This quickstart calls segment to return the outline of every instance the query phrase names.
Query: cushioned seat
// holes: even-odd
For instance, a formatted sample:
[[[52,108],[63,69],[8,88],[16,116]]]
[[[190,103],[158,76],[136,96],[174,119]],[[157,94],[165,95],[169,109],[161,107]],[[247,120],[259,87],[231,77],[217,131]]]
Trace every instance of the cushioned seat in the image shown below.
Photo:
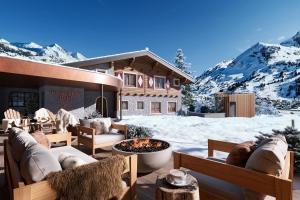
[[[225,199],[238,200],[244,200],[243,190],[240,187],[222,180],[218,179],[199,173],[193,172],[191,170],[191,175],[193,175],[198,181],[200,192],[201,194],[201,190],[203,190],[207,192],[212,193],[220,197],[225,197]]]
[[[50,152],[52,152],[52,155],[58,160],[59,155],[62,153],[68,153],[77,156],[87,163],[89,163],[96,162],[97,160],[90,156],[78,150],[71,146],[61,146],[63,147],[52,148],[51,147]]]
[[[198,173],[191,171],[190,173],[196,178],[197,178],[200,191],[203,190],[210,193],[217,195],[215,196],[224,197],[225,199],[236,200],[245,200],[243,188],[242,188],[238,186],[219,179],[204,175],[205,174]],[[270,196],[268,196],[263,200],[275,200],[275,198]]]
[[[107,134],[95,135],[95,142],[96,144],[100,144],[110,142],[115,143],[113,142],[118,142],[125,139],[125,136],[123,134],[111,133],[109,134]],[[92,136],[90,135],[85,135],[84,137],[92,138]]]

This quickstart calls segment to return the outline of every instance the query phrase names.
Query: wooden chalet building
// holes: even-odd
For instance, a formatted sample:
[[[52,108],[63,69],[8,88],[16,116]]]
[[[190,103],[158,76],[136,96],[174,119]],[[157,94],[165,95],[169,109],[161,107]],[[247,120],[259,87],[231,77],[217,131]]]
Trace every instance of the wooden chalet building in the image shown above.
[[[142,115],[165,114],[175,114],[181,110],[181,93],[180,89],[182,84],[187,84],[194,81],[191,76],[181,71],[173,65],[147,49],[144,50],[124,53],[99,57],[89,59],[82,61],[74,62],[65,64],[65,65],[78,68],[95,71],[101,73],[113,75],[123,80],[123,86],[117,97],[117,105],[118,115]],[[102,105],[103,101],[96,104]],[[106,101],[109,105],[112,102]]]

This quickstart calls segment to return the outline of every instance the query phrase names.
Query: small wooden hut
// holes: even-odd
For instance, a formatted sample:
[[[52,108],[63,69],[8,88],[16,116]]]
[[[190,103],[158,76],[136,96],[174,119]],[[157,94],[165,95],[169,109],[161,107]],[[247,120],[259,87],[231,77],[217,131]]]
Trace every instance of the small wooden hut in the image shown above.
[[[251,117],[255,116],[255,94],[253,93],[217,93],[215,96],[216,107],[218,112],[224,112],[226,115],[226,117]]]

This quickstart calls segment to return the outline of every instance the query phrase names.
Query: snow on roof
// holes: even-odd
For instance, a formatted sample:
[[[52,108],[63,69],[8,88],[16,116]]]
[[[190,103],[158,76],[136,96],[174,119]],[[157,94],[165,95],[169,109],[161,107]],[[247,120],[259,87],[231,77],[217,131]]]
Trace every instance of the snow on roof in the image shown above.
[[[81,61],[66,63],[63,65],[71,66],[75,66],[79,67],[92,65],[95,64],[107,62],[115,60],[128,59],[128,58],[144,56],[148,56],[164,65],[165,66],[175,72],[194,83],[195,79],[190,75],[182,71],[169,62],[164,59],[160,57],[156,54],[152,52],[148,49],[144,49],[144,50],[135,51],[122,53],[109,55],[91,58]]]

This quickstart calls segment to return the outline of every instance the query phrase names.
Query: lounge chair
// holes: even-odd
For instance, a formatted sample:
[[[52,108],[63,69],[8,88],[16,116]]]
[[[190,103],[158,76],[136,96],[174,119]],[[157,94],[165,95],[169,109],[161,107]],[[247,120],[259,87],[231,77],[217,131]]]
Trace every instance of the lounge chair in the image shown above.
[[[113,133],[97,135],[95,133],[95,129],[82,126],[79,125],[78,128],[77,132],[78,136],[78,148],[80,147],[80,143],[87,147],[92,149],[92,156],[95,156],[95,149],[99,148],[103,148],[112,146],[114,143],[118,142],[127,138],[128,125],[115,124],[111,124],[111,128],[116,129],[123,132],[121,133]]]
[[[44,180],[30,184],[27,184],[21,176],[21,171],[20,167],[17,163],[13,155],[13,150],[11,145],[9,141],[5,139],[4,146],[5,172],[10,194],[11,199],[18,200],[43,200],[45,199],[52,200],[56,199],[57,195],[55,191],[51,188],[47,180]],[[50,149],[50,152],[56,157],[62,152],[66,152],[71,153],[79,157],[87,162],[95,162],[96,160],[71,146],[71,133],[63,133],[61,134],[54,134],[46,135],[50,142],[62,142],[66,140],[67,146],[58,147]],[[137,159],[136,155],[126,157],[126,160],[128,168],[123,172],[128,174],[128,183],[126,187],[123,187],[123,193],[121,199],[136,199],[136,192],[137,168]]]
[[[193,175],[197,177],[199,185],[200,195],[201,200],[229,200],[244,199],[244,189],[246,189],[259,193],[265,194],[274,197],[278,200],[292,200],[292,193],[293,167],[294,163],[293,152],[288,151],[285,157],[285,162],[284,169],[280,177],[275,176],[259,172],[244,168],[231,165],[211,159],[202,158],[176,152],[174,154],[174,168],[183,168],[191,170]],[[208,140],[208,157],[213,157],[214,151],[230,152],[237,144],[235,143],[213,140]]]

